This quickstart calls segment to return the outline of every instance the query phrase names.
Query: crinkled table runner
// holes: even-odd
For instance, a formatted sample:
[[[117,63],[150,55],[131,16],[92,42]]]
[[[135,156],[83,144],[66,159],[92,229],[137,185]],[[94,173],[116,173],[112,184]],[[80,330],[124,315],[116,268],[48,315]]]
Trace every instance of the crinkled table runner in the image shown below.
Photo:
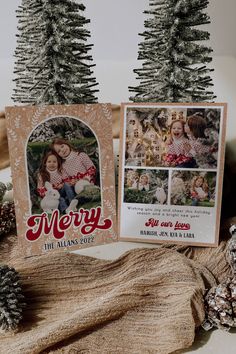
[[[194,259],[188,259],[185,255],[168,248],[148,249],[136,249],[128,252],[115,261],[106,261],[68,253],[56,253],[23,260],[17,258],[16,236],[7,236],[0,242],[0,252],[1,262],[14,266],[21,274],[23,290],[27,300],[25,316],[17,333],[0,333],[0,353],[8,354],[63,353],[139,354],[152,353],[168,353],[191,346],[194,340],[195,328],[199,326],[204,318],[204,310],[202,297],[205,287],[216,285],[216,281],[230,272],[224,256],[226,242],[223,241],[218,249],[207,249],[180,247],[179,251]],[[208,265],[208,270],[204,265]]]

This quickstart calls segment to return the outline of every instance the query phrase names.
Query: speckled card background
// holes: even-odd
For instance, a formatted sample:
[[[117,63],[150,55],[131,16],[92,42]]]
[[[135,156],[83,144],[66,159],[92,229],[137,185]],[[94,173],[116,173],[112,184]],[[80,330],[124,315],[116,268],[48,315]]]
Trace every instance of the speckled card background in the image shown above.
[[[7,107],[6,112],[9,146],[12,174],[14,189],[14,197],[16,209],[17,228],[20,250],[24,256],[29,256],[44,253],[50,250],[75,249],[97,245],[115,241],[117,239],[116,226],[115,183],[114,178],[114,163],[112,137],[112,114],[110,104],[87,104],[85,105],[67,105],[20,107]],[[43,235],[37,240],[33,242],[28,241],[25,236],[27,228],[27,220],[31,214],[31,206],[27,162],[27,144],[30,136],[37,126],[46,121],[62,117],[66,117],[77,119],[93,131],[94,135],[97,139],[98,147],[101,196],[102,219],[109,218],[112,222],[112,227],[108,230],[97,230],[91,235],[94,237],[87,240],[85,236],[80,235],[79,229],[76,229],[71,226],[67,231],[59,247],[51,232],[49,235]],[[76,239],[78,244],[74,245],[73,242],[67,242]]]

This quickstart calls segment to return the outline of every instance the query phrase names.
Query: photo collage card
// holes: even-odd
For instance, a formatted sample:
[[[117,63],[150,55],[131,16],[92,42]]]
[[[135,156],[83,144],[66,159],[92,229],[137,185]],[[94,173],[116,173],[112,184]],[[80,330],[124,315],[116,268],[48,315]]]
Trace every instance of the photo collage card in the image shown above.
[[[123,124],[121,130],[119,207],[119,219],[118,223],[120,240],[148,242],[178,242],[199,245],[217,246],[218,242],[224,158],[224,152],[226,104],[138,104],[123,104],[122,109]]]

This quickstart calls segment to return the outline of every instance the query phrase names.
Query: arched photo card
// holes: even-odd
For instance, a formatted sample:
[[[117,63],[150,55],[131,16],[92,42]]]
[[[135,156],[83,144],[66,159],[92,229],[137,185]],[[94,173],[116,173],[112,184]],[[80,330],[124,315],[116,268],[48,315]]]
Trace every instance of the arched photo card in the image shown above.
[[[16,107],[6,107],[9,147],[16,209],[17,229],[20,246],[24,256],[30,256],[64,248],[70,250],[116,241],[116,217],[114,167],[112,136],[112,113],[110,105],[104,104],[85,105]]]

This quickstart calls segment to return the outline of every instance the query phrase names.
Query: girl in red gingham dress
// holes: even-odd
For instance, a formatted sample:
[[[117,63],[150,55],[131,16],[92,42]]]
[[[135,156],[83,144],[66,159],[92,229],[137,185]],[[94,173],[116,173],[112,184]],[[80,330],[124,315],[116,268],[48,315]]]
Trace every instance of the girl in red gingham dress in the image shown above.
[[[65,181],[69,183],[70,186],[75,186],[76,182],[83,179],[87,180],[91,183],[95,183],[96,168],[93,163],[89,157],[86,153],[82,152],[75,151],[71,145],[64,139],[57,138],[52,142],[52,147],[62,160],[62,165],[68,176],[66,177]]]
[[[58,190],[60,194],[59,203],[59,209],[61,213],[64,213],[70,204],[70,202],[74,199],[75,195],[73,189],[69,184],[65,182],[68,177],[68,175],[62,166],[62,162],[59,156],[53,151],[47,151],[44,155],[41,164],[38,175],[37,184],[37,191],[41,198],[43,198],[46,192],[45,183],[47,181],[51,183],[53,188]]]
[[[196,163],[191,152],[191,146],[188,139],[186,138],[184,130],[184,121],[180,120],[173,120],[170,126],[170,137],[167,143],[167,153],[165,159],[165,166],[191,168],[196,167]]]

